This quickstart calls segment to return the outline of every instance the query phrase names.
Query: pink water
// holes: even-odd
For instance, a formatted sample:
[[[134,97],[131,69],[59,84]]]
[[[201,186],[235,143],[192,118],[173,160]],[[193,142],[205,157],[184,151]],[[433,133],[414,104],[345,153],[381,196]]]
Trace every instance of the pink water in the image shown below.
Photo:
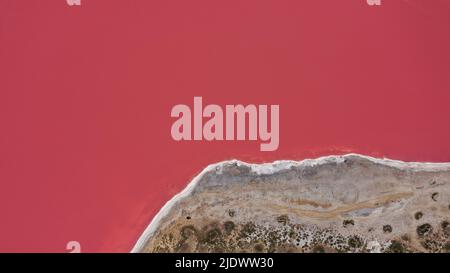
[[[68,7],[64,1],[0,1],[0,251],[49,251],[64,252],[67,241],[79,241],[83,252],[110,251],[129,251],[141,233],[163,204],[179,191],[208,164],[232,158],[255,162],[313,157],[354,152],[409,161],[450,161],[450,34],[450,2],[445,0],[384,1],[381,7],[368,7],[364,0],[342,1],[311,0],[307,1],[144,1],[82,1],[82,7]],[[192,104],[193,96],[202,96],[205,104],[280,104],[280,146],[276,152],[260,152],[258,142],[173,142],[170,133],[170,109],[177,104]]]

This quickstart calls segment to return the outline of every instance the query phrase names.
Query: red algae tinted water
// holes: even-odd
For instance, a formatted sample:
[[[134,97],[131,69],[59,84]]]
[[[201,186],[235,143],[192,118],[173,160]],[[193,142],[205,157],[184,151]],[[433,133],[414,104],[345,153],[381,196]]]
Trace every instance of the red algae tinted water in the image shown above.
[[[341,1],[132,1],[81,1],[81,6],[70,6],[64,1],[0,1],[0,216],[0,252],[67,252],[66,246],[69,241],[79,241],[82,252],[128,252],[152,218],[164,204],[209,163],[235,158],[252,162],[307,158],[352,152],[407,161],[450,162],[450,78],[447,74],[450,70],[450,2],[443,0],[382,1],[381,6],[368,6],[365,0]],[[202,96],[204,104],[233,105],[279,105],[279,147],[273,152],[261,152],[257,141],[174,141],[171,136],[172,119],[170,112],[174,105],[191,103],[195,96]]]

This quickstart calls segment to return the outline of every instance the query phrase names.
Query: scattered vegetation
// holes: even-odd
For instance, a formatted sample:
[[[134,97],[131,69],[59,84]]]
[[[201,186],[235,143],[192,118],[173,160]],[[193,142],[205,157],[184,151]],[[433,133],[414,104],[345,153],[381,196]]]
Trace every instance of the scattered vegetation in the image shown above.
[[[433,193],[431,197],[433,201],[438,201],[439,194],[440,193],[436,192],[434,193]]]
[[[415,219],[418,220],[419,220],[423,217],[423,213],[421,212],[416,212],[414,216]]]
[[[426,223],[419,226],[418,226],[416,230],[419,237],[423,237],[429,235],[431,232],[432,234],[433,229],[431,225],[427,223]]]
[[[383,232],[386,233],[391,233],[392,231],[393,230],[391,225],[384,225],[383,228]]]
[[[226,233],[229,233],[233,231],[235,227],[235,225],[233,221],[226,221],[224,224],[224,228]]]
[[[354,220],[350,219],[347,219],[343,221],[343,227],[348,228],[346,227],[354,226]]]
[[[281,215],[276,218],[277,222],[285,225],[288,223],[289,223],[289,219],[288,215]]]

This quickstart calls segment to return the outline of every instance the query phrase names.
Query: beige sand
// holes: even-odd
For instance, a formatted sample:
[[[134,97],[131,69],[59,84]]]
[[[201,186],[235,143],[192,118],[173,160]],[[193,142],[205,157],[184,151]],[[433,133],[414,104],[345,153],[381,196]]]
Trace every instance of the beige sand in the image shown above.
[[[270,164],[254,165],[236,161],[230,161],[208,166],[184,191],[169,202],[155,218],[135,246],[133,252],[450,252],[450,164],[410,163],[379,159],[351,154],[344,156],[333,156],[299,162],[281,161]]]

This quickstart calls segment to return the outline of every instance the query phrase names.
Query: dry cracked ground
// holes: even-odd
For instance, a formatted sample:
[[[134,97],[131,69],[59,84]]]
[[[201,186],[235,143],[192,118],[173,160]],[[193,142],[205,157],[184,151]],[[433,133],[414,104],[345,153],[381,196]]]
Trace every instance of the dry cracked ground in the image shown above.
[[[209,166],[181,193],[169,202],[153,220],[134,248],[134,252],[446,252],[450,252],[450,164],[410,163],[378,159],[353,154],[344,156],[334,156],[298,162],[290,161],[280,161],[269,164],[256,165],[235,161],[229,161]]]

